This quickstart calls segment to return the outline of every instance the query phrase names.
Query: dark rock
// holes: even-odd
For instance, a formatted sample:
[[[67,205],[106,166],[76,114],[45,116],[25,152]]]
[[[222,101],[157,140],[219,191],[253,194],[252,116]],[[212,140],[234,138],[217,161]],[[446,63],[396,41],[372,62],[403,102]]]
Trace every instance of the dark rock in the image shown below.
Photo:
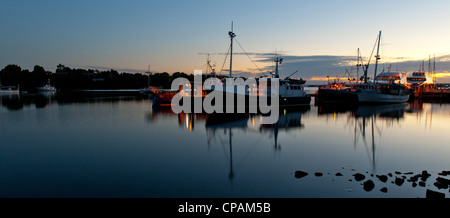
[[[361,181],[365,179],[365,176],[363,174],[357,173],[353,175],[356,181]]]
[[[338,176],[342,176],[344,175],[339,172],[334,175]]]
[[[308,175],[308,173],[301,171],[296,171],[295,174],[295,178],[300,178],[304,177]]]
[[[389,178],[385,175],[378,175],[376,176],[380,181],[385,183],[388,179]]]
[[[443,172],[439,173],[439,175],[443,176],[447,176],[450,175],[450,171],[441,171]]]
[[[406,175],[410,175],[414,173],[412,172],[408,172],[404,173]]]
[[[415,183],[414,181],[412,184],[412,187],[416,187],[417,185],[416,181]]]
[[[369,175],[372,177],[375,175],[371,174]]]
[[[388,189],[385,187],[384,187],[380,189],[381,192],[386,193],[387,193]]]
[[[317,172],[316,171],[315,176],[319,177],[323,176],[323,173]]]
[[[425,181],[432,175],[430,174],[425,170],[423,172],[422,170],[421,180],[423,181]]]
[[[394,175],[392,173],[388,173],[388,176],[391,177]]]
[[[430,198],[434,199],[439,198],[437,199],[445,198],[445,194],[443,193],[434,191],[427,189],[426,194],[426,198]]]
[[[450,180],[449,179],[441,178],[443,177],[439,177],[435,180],[445,185],[449,186],[450,184]]]
[[[367,180],[367,181],[363,183],[363,189],[368,192],[372,190],[373,190],[373,189],[375,186],[374,182],[371,180]]]
[[[419,177],[421,177],[421,175],[419,174],[411,177],[410,178],[409,180],[412,182],[417,182]]]
[[[401,172],[397,171],[395,171],[395,174],[399,174],[397,175],[402,174]]]
[[[424,187],[426,186],[426,183],[422,181],[419,181],[418,185],[419,183],[419,186]]]
[[[400,178],[396,177],[395,182],[396,185],[401,186],[404,182],[404,178]]]
[[[435,182],[434,185],[435,186],[440,189],[446,189],[450,186],[441,183],[439,182]]]

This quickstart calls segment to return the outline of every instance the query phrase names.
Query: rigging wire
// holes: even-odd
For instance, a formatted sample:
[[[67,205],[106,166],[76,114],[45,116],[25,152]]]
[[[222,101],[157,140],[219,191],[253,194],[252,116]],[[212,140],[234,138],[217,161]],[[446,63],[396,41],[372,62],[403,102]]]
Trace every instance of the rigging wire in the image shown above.
[[[251,58],[245,50],[237,40],[236,38],[235,40],[237,43],[247,56],[258,69],[262,74],[263,72],[256,64]]]

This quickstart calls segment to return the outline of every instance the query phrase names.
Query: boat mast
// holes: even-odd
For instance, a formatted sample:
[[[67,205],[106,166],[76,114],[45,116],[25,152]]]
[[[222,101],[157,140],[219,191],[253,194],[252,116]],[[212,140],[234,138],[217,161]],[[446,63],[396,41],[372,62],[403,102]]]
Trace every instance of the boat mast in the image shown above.
[[[375,84],[377,72],[378,60],[380,59],[379,50],[381,38],[381,31],[379,31],[378,43],[377,48],[377,55],[374,57],[376,57],[375,68],[374,73],[374,77],[373,79]]]
[[[229,76],[231,79],[232,75],[232,62],[233,46],[233,38],[236,37],[235,33],[233,31],[233,21],[231,24],[231,31],[228,32],[228,33],[230,37],[231,42],[230,47],[230,63]]]
[[[150,87],[150,77],[151,73],[150,68],[151,65],[148,66],[148,72],[147,70],[148,76],[148,87]]]
[[[356,66],[357,72],[357,76],[356,78],[358,83],[359,79],[359,67],[363,65],[361,64],[360,63],[360,50],[358,47],[357,52],[357,62]]]
[[[436,66],[435,61],[435,55],[434,53],[433,67],[433,83],[436,84],[436,75],[435,70]]]
[[[281,65],[283,58],[280,58],[277,56],[274,61],[276,62],[275,74],[275,78],[279,78],[279,72],[278,67],[280,63]]]

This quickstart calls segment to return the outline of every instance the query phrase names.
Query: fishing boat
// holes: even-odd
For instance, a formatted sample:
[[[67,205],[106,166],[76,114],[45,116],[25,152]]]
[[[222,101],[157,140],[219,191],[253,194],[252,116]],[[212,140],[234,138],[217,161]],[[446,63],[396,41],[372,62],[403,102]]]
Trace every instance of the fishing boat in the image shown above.
[[[305,91],[303,85],[307,82],[302,79],[291,78],[293,74],[283,79],[279,79],[279,64],[281,64],[284,59],[277,56],[274,60],[275,64],[275,71],[272,75],[272,77],[264,77],[256,78],[256,84],[245,89],[237,89],[234,87],[226,87],[229,86],[236,86],[233,84],[222,83],[222,88],[225,95],[232,95],[236,96],[243,95],[246,99],[250,99],[251,96],[255,96],[259,98],[263,97],[263,93],[266,93],[269,97],[269,91],[270,81],[273,79],[278,79],[279,81],[278,94],[279,92],[279,105],[282,106],[297,105],[301,105],[310,104],[311,98]],[[234,78],[232,74],[233,52],[233,39],[237,36],[233,31],[233,24],[231,29],[228,33],[231,39],[230,48],[230,61],[229,78]],[[211,84],[204,87],[207,93],[211,92],[215,88],[217,84]],[[260,84],[265,82],[267,82],[267,87]],[[267,88],[267,92],[264,91]]]
[[[393,83],[381,83],[377,81],[377,74],[378,60],[380,60],[379,50],[380,46],[381,38],[381,30],[377,39],[377,55],[375,56],[376,60],[374,74],[374,78],[373,82],[369,82],[367,78],[367,68],[365,69],[364,78],[364,83],[356,84],[354,88],[358,99],[358,103],[373,103],[377,104],[382,103],[402,103],[408,101],[409,97],[409,93],[405,85],[401,84]]]
[[[56,90],[56,88],[50,84],[50,80],[49,78],[47,84],[43,85],[45,86],[39,87],[36,89],[40,92],[55,92]]]
[[[420,86],[426,83],[431,83],[431,78],[428,77],[425,72],[420,70],[421,71],[416,71],[411,74],[411,75],[407,77],[407,83],[411,86],[413,87]]]
[[[152,93],[154,96],[152,100],[152,104],[153,106],[170,107],[172,104],[172,100],[175,95],[179,92],[179,90],[169,89],[153,89]]]
[[[380,58],[379,52],[381,37],[381,30],[376,42],[377,44],[377,53],[375,57],[376,58],[373,81],[369,81],[367,74],[370,61],[370,58],[368,64],[364,66],[363,70],[364,70],[363,82],[350,85],[350,88],[343,88],[338,86],[325,88],[320,89],[322,96],[326,96],[328,99],[332,99],[336,101],[355,102],[364,104],[367,103],[373,104],[394,103],[402,103],[408,101],[409,97],[409,92],[406,86],[400,82],[401,80],[402,74],[397,72],[389,72],[377,74],[378,61]]]
[[[383,84],[405,84],[405,82],[404,75],[400,72],[396,72],[386,71],[388,72],[383,72],[378,75],[376,79],[378,83]]]
[[[351,87],[346,85],[346,84],[334,81],[335,82],[329,83],[320,87],[319,88],[317,92],[317,98],[319,102],[357,102],[357,95],[355,95],[354,91],[353,93]]]
[[[17,94],[19,93],[19,88],[14,86],[1,86],[0,84],[0,94],[3,93],[14,94],[18,93]]]
[[[302,79],[294,79],[290,78],[293,74],[283,79],[279,79],[279,102],[280,106],[286,106],[293,105],[291,106],[300,105],[309,105],[311,100],[311,96],[306,93],[303,85],[306,81]],[[275,71],[274,78],[279,78],[278,65],[282,63],[283,58],[276,57],[274,61],[276,65]],[[295,74],[297,72],[297,71],[293,73]]]
[[[18,94],[20,89],[19,89],[18,85],[17,87],[15,86],[5,86],[1,85],[1,79],[0,82],[0,94],[4,93],[5,94]]]

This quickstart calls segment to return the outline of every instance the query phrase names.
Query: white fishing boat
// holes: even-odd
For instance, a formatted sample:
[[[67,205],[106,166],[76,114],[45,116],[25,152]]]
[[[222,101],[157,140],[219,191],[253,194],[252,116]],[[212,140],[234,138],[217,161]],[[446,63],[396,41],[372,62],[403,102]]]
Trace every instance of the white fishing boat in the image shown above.
[[[279,99],[279,106],[294,105],[301,105],[310,104],[311,97],[304,90],[304,85],[306,81],[302,79],[297,79],[291,78],[292,74],[288,77],[281,79],[279,77],[278,66],[283,62],[283,58],[276,57],[274,61],[276,64],[275,71],[271,78],[267,77],[257,78],[256,81],[258,81],[254,85],[244,89],[237,89],[234,87],[227,87],[230,86],[235,86],[235,84],[231,84],[221,83],[224,94],[245,95],[246,97],[255,96],[261,96],[262,93],[266,93],[270,96],[270,87],[269,89],[271,79],[279,79],[279,85],[278,89]],[[231,39],[230,50],[230,61],[229,78],[233,78],[232,72],[233,44],[233,40],[236,35],[233,31],[233,27],[228,33]],[[210,93],[219,84],[208,84],[204,86],[207,93]],[[267,88],[266,85],[260,85],[264,82],[267,82]],[[266,87],[268,92],[265,92]]]
[[[372,82],[369,82],[367,78],[367,69],[364,75],[364,83],[359,84],[355,85],[355,92],[357,96],[359,103],[402,103],[408,101],[409,95],[405,85],[393,83],[379,83],[376,79]],[[374,78],[378,78],[377,77],[377,73],[378,61],[380,59],[379,50],[381,38],[381,30],[377,39],[378,46],[377,47],[377,55],[375,56],[376,60],[374,74]]]
[[[311,96],[306,93],[304,89],[304,85],[306,81],[302,79],[293,79],[289,78],[293,75],[289,75],[291,76],[279,80],[279,105],[309,105],[311,100]],[[275,60],[276,66],[275,71],[274,78],[279,78],[278,65],[281,64],[283,59],[276,57]]]
[[[43,85],[45,86],[39,87],[36,89],[40,92],[56,92],[56,88],[50,84],[50,78],[47,83],[48,84]]]

